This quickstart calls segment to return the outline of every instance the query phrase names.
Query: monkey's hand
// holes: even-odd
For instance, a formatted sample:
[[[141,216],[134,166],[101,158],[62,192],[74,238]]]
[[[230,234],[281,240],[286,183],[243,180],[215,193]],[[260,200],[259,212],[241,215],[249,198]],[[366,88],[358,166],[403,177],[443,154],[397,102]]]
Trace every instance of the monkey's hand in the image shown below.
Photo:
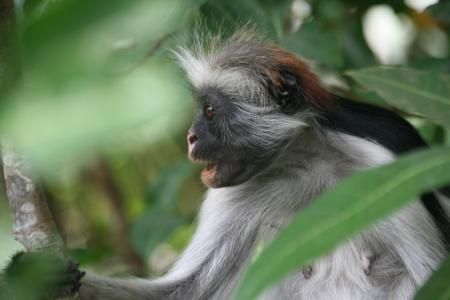
[[[24,299],[38,300],[45,299],[51,299],[75,294],[81,286],[81,278],[86,274],[78,270],[79,264],[71,259],[63,260],[53,255],[46,253],[19,252],[12,257],[11,261],[0,278],[0,300],[9,299],[21,300]]]

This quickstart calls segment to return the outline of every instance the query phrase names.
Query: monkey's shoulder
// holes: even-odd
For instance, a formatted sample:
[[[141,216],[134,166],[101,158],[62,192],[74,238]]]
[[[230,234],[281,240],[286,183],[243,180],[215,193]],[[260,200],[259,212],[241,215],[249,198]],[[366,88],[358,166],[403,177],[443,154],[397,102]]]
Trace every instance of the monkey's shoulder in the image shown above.
[[[319,120],[321,125],[330,130],[351,135],[378,143],[388,149],[395,154],[401,154],[416,149],[426,147],[426,143],[414,127],[406,120],[398,114],[387,109],[370,104],[347,99],[336,96],[336,107],[332,110],[324,111]]]

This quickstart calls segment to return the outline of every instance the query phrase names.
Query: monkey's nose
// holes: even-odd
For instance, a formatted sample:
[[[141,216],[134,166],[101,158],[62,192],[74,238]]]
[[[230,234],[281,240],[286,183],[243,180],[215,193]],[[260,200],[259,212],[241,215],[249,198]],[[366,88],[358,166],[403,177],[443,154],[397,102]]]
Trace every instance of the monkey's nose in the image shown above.
[[[193,146],[198,140],[198,137],[190,131],[189,133],[188,131],[187,138],[188,144],[189,146]]]

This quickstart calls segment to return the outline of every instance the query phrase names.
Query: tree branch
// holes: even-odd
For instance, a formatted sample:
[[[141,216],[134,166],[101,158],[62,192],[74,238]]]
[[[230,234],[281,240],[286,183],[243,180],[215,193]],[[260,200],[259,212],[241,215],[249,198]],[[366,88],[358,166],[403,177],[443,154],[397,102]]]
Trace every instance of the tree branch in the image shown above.
[[[7,195],[13,219],[13,234],[16,240],[20,242],[29,251],[39,251],[43,250],[50,251],[63,258],[66,252],[64,242],[59,234],[55,223],[45,200],[37,185],[29,174],[31,174],[28,163],[24,157],[16,153],[12,150],[11,146],[4,142],[2,152],[3,168]]]

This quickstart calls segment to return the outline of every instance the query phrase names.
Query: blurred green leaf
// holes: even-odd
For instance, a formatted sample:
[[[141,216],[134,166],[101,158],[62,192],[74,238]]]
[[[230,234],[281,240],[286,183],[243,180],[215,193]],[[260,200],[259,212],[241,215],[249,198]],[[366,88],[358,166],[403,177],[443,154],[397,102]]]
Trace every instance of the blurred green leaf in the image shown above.
[[[387,2],[382,0],[344,0],[346,1],[342,1],[347,7],[348,8],[353,9],[357,9],[363,11],[364,11],[372,6],[379,5]],[[405,2],[406,1],[400,0],[390,0],[386,3],[396,11],[400,10],[404,10],[406,9]],[[315,2],[321,3],[325,3],[328,1],[326,0],[316,0]]]
[[[342,66],[343,62],[342,56],[338,45],[338,41],[336,35],[328,30],[324,30],[319,22],[315,21],[312,21],[301,26],[299,30],[285,37],[281,41],[282,45],[302,57],[332,66],[338,68]]]
[[[261,3],[265,1],[249,0],[245,1],[233,0],[228,1],[216,0],[207,1],[201,8],[202,20],[208,29],[215,31],[232,31],[238,28],[244,24],[250,23],[257,24],[258,28],[262,28],[266,32],[273,37],[277,37],[277,27],[283,22],[277,19],[281,16],[271,9],[267,10]],[[280,2],[283,3],[287,1],[285,0]]]
[[[147,197],[151,202],[151,206],[132,224],[131,237],[134,245],[140,254],[144,257],[148,257],[156,246],[167,239],[170,234],[178,227],[186,221],[184,217],[175,213],[177,195],[181,186],[187,179],[194,169],[194,165],[185,159],[174,163],[165,170],[159,173],[157,177],[152,181]]]
[[[439,268],[431,277],[425,285],[419,291],[416,295],[414,299],[417,300],[427,300],[431,299],[436,300],[446,300],[450,299],[450,286],[449,282],[450,274],[450,257],[448,257]]]
[[[57,9],[52,10],[27,26],[25,31],[23,63],[27,81],[48,81],[60,83],[72,80],[76,76],[102,76],[115,74],[119,71],[128,70],[125,66],[135,67],[147,59],[152,49],[163,41],[171,34],[184,27],[188,21],[187,17],[192,10],[196,10],[203,1],[199,0],[180,1],[176,0],[143,0],[130,2],[121,0],[106,1],[79,1],[67,0],[58,2]]]
[[[261,6],[265,11],[271,22],[277,37],[280,38],[284,35],[285,32],[288,28],[288,21],[291,16],[291,11],[290,11],[292,4],[293,0],[258,0]]]
[[[442,127],[435,124],[422,119],[419,120],[421,121],[416,127],[423,138],[424,138],[428,145],[442,145],[445,141],[445,131]]]
[[[44,86],[39,89],[25,89],[16,93],[15,104],[4,110],[0,122],[0,130],[7,132],[9,137],[13,140],[16,147],[28,153],[38,166],[51,169],[56,164],[81,159],[91,151],[105,144],[118,143],[120,135],[131,129],[144,124],[151,124],[148,134],[150,141],[154,142],[166,136],[184,124],[189,115],[185,113],[191,105],[189,101],[183,101],[189,93],[180,86],[175,84],[174,80],[177,76],[172,70],[159,66],[154,66],[147,71],[140,69],[123,78],[101,79],[93,80],[81,78],[60,89]]]
[[[391,105],[381,98],[374,92],[363,88],[355,83],[351,85],[350,96],[351,94],[351,99],[353,99],[356,101],[362,101],[373,104],[379,106],[385,107],[389,107]]]
[[[172,0],[140,0],[136,1],[116,0],[103,1],[99,0],[64,0],[60,1],[52,1],[48,4],[44,14],[34,18],[25,19],[24,32],[25,46],[34,52],[48,47],[50,42],[59,42],[63,41],[70,42],[73,36],[77,36],[86,29],[98,31],[100,40],[107,38],[112,34],[122,35],[124,33],[135,36],[144,35],[148,37],[155,36],[161,36],[176,29],[185,21],[184,17],[191,9],[195,9],[207,0],[188,0],[184,1]],[[89,41],[94,44],[99,43],[94,38]],[[101,34],[106,32],[110,33],[106,37]]]
[[[42,14],[45,10],[48,4],[51,3],[51,0],[25,0],[23,4],[22,8],[24,15],[28,18],[35,18]]]
[[[175,229],[186,221],[183,217],[162,209],[152,209],[147,211],[134,221],[131,228],[131,240],[135,248],[142,257],[146,258],[151,254],[155,247],[167,239],[168,237]]]
[[[169,241],[168,241],[173,248],[178,251],[183,251],[186,246],[194,233],[196,228],[195,224],[189,223],[179,226],[170,236],[170,237]]]
[[[334,188],[319,197],[307,208],[295,217],[293,221],[275,237],[274,241],[264,250],[254,263],[250,265],[241,282],[234,299],[254,299],[265,288],[281,279],[296,268],[301,266],[333,249],[338,243],[365,228],[369,225],[413,200],[420,193],[443,185],[450,182],[450,147],[445,147],[429,149],[405,156],[390,164],[362,172],[345,179]]]
[[[343,1],[337,0],[330,0],[322,1],[324,0],[320,1],[316,1],[314,4],[315,10],[315,15],[319,18],[326,22],[335,22],[340,20],[345,14],[345,7]]]
[[[47,253],[39,252],[29,252],[25,253],[18,253],[12,258],[10,263],[4,272],[6,274],[0,273],[0,300],[12,299],[17,300],[38,300],[46,298],[49,292],[54,290],[61,280],[60,276],[65,268],[64,262],[53,256]],[[6,278],[1,277],[6,276]]]
[[[180,187],[192,173],[195,169],[194,164],[186,159],[182,159],[174,163],[166,169],[161,171],[157,176],[153,178],[146,198],[159,208],[166,210],[173,210],[175,206],[176,197]]]
[[[442,144],[449,146],[450,146],[450,130],[444,130],[444,143]]]
[[[105,257],[114,255],[115,254],[111,249],[103,247],[95,247],[97,248],[83,249],[69,249],[69,253],[70,257],[74,259],[82,265],[86,265],[94,263],[100,260]]]
[[[450,73],[450,60],[447,58],[438,58],[425,57],[421,58],[416,58],[408,63],[408,67],[409,67],[426,71],[431,71],[443,73]]]
[[[345,68],[357,68],[366,67],[372,65],[376,63],[373,53],[367,44],[364,37],[361,19],[356,16],[358,15],[352,15],[343,22],[342,27],[339,32],[339,40],[342,50],[344,60],[344,64]]]
[[[397,67],[374,67],[365,69],[350,71],[346,73],[359,83],[368,89],[375,92],[386,101],[402,110],[425,116],[434,121],[445,126],[450,127],[450,76],[432,72],[417,71],[412,69]]]

